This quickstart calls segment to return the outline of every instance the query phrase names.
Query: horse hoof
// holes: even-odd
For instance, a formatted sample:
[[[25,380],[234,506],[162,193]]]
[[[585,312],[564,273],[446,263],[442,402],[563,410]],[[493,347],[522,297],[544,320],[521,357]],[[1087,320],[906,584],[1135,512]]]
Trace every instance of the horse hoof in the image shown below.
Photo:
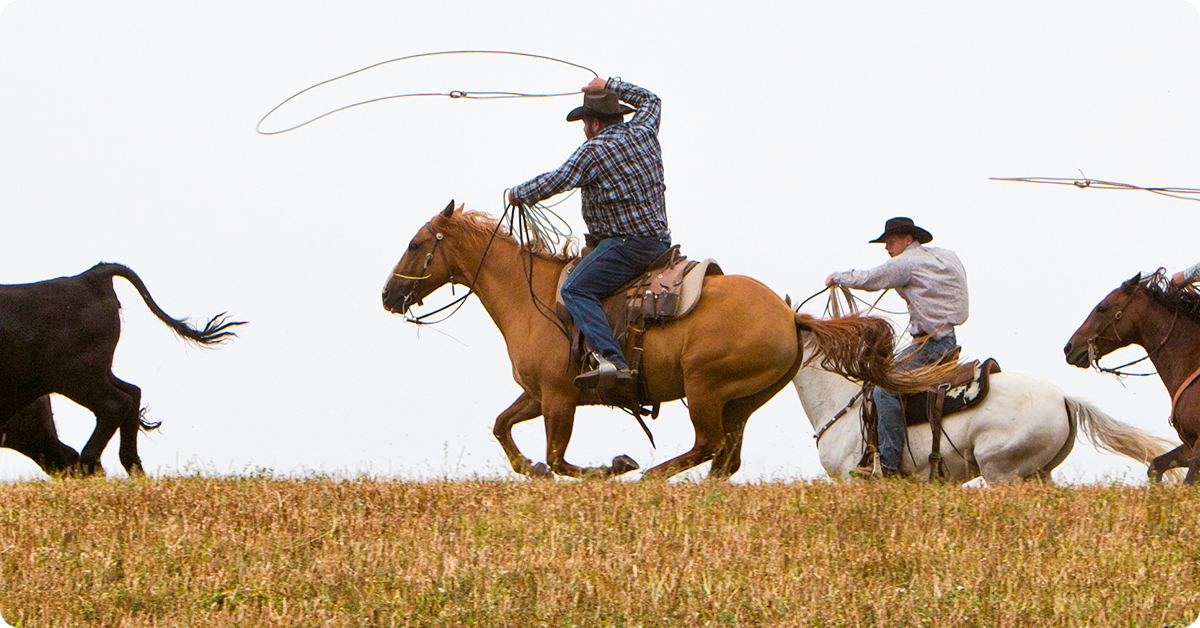
[[[641,468],[631,457],[624,455],[616,456],[612,461],[611,470],[613,475],[619,475]]]
[[[530,476],[536,478],[549,478],[553,477],[553,473],[547,464],[543,462],[539,462],[534,464],[530,471]]]

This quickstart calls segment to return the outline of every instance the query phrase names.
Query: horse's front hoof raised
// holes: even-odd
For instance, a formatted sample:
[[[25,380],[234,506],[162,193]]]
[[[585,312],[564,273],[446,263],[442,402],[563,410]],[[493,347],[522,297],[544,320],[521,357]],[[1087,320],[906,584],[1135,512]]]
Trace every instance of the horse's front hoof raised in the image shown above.
[[[538,462],[531,467],[530,476],[536,478],[552,478],[553,474],[549,466],[543,462]]]
[[[616,457],[612,460],[611,469],[613,475],[620,475],[631,471],[638,470],[640,467],[632,458],[627,455],[621,455]]]

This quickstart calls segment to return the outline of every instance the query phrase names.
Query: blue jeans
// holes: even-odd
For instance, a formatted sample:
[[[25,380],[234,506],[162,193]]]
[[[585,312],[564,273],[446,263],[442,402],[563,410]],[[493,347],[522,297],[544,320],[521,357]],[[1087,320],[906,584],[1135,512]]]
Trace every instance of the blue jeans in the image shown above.
[[[878,418],[877,432],[881,466],[890,470],[896,470],[900,468],[906,433],[906,424],[898,393],[876,387],[873,396]],[[953,349],[957,343],[953,329],[947,336],[914,344],[897,357],[897,363],[902,367],[914,368],[935,363],[940,360],[945,353]]]
[[[614,338],[614,334],[601,305],[601,299],[608,296],[645,271],[649,264],[670,247],[670,240],[650,237],[620,236],[601,240],[593,251],[583,258],[564,283],[561,290],[562,300],[592,349],[617,366],[626,369],[627,364],[622,350]]]

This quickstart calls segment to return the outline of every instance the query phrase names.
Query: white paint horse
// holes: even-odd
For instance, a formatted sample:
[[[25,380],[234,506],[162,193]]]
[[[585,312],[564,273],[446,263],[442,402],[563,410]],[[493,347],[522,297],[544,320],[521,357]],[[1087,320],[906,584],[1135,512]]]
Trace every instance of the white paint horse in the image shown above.
[[[1023,373],[1003,372],[990,375],[990,391],[980,406],[944,417],[941,450],[949,481],[963,483],[981,475],[989,484],[1035,478],[1050,481],[1050,472],[1066,459],[1080,430],[1096,448],[1118,454],[1146,463],[1175,445],[1118,421],[1086,402],[1067,396],[1053,384]],[[803,407],[818,437],[817,443],[821,464],[831,477],[845,478],[863,458],[865,442],[861,412],[860,385],[819,367],[820,357],[802,366],[793,381]],[[930,477],[931,428],[926,424],[909,427],[902,465],[903,473],[916,477]]]

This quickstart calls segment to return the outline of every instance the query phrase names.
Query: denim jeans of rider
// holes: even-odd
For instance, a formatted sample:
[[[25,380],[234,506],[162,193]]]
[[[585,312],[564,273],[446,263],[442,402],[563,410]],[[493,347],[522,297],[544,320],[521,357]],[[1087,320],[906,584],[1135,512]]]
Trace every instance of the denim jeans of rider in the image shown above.
[[[896,470],[900,468],[907,430],[899,395],[891,391],[876,387],[873,396],[878,418],[877,432],[881,466],[890,470]],[[948,335],[935,339],[927,338],[925,342],[915,343],[897,357],[897,362],[901,369],[910,369],[935,363],[957,344],[955,335],[952,330]]]
[[[619,367],[626,368],[627,363],[601,305],[601,299],[611,294],[646,270],[650,263],[669,248],[671,241],[652,237],[622,236],[604,239],[597,244],[593,251],[583,258],[564,283],[561,290],[562,300],[592,349]]]

